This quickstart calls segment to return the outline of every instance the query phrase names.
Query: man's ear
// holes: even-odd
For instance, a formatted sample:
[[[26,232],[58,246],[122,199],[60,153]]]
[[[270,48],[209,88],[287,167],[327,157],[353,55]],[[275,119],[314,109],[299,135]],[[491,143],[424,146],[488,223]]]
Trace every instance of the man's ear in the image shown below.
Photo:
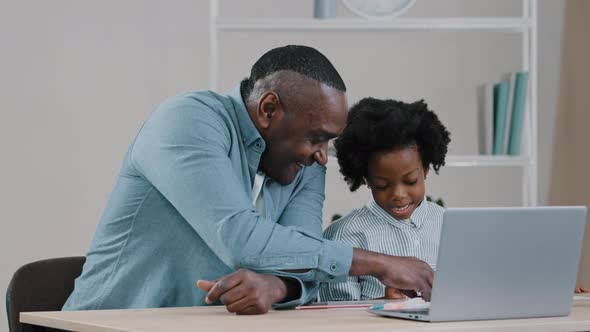
[[[273,121],[275,121],[280,118],[283,112],[282,106],[280,102],[279,97],[277,93],[273,91],[268,91],[263,94],[259,99],[256,112],[256,116],[258,124],[260,127],[265,129],[269,127]]]

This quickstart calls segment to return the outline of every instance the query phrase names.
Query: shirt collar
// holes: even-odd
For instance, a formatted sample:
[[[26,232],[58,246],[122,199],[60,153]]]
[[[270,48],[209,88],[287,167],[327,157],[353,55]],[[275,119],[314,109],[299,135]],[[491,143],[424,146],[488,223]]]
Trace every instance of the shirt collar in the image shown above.
[[[370,202],[366,205],[369,210],[376,216],[381,219],[399,228],[405,228],[413,226],[420,228],[424,222],[427,215],[427,209],[426,205],[428,204],[426,198],[424,198],[418,207],[413,212],[409,219],[401,220],[397,220],[386,211],[384,210],[371,198]]]
[[[242,98],[240,90],[240,86],[238,84],[231,92],[229,96],[235,108],[239,126],[242,138],[247,147],[256,141],[260,141],[264,151],[265,144],[264,140],[259,133],[250,117],[245,104]]]
[[[428,209],[427,205],[429,204],[426,198],[425,196],[419,206],[415,209],[410,218],[411,222],[415,224],[417,228],[420,228],[426,221],[426,219],[428,215]]]

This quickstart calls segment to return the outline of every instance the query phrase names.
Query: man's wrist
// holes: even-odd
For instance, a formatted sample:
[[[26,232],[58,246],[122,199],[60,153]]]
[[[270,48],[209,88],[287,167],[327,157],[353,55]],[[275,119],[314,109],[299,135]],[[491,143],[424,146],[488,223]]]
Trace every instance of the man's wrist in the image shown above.
[[[273,282],[273,286],[272,289],[274,290],[273,303],[277,303],[288,302],[296,299],[300,297],[301,292],[301,288],[299,284],[296,280],[290,278],[286,278],[280,277],[273,275],[268,276],[271,277]]]
[[[384,267],[384,255],[366,250],[361,249],[357,248],[353,248],[353,257],[349,275],[368,275],[373,276],[378,278],[383,275]]]
[[[290,278],[281,277],[277,277],[280,281],[281,284],[279,298],[275,303],[288,302],[297,299],[301,296],[301,285],[297,280]]]

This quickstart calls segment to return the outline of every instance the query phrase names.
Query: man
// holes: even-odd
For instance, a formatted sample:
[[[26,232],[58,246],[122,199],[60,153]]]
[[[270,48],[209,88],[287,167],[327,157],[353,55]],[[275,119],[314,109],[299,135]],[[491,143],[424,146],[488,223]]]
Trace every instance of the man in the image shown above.
[[[351,248],[347,245],[322,239],[321,222],[328,141],[340,134],[346,124],[347,108],[344,83],[328,59],[315,49],[302,46],[287,46],[270,50],[255,63],[248,78],[227,97],[208,91],[190,93],[174,97],[162,104],[145,123],[127,152],[118,180],[95,234],[81,276],[76,280],[75,289],[64,306],[63,310],[187,306],[221,302],[232,312],[243,314],[264,313],[272,307],[290,307],[308,302],[316,298],[319,282],[345,281],[348,275],[372,275],[388,286],[403,290],[419,291],[429,298],[433,274],[427,264],[414,258],[394,257]],[[201,290],[193,284],[198,279]]]

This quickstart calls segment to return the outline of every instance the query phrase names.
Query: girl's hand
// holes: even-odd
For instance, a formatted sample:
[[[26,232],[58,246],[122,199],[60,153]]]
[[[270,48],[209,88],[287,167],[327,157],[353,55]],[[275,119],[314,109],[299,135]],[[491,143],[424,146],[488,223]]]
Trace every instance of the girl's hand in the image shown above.
[[[407,297],[399,290],[395,288],[391,287],[386,287],[385,290],[385,294],[383,298],[386,299],[406,299]]]
[[[582,284],[578,283],[577,283],[574,291],[576,294],[583,293],[590,293],[590,289],[583,286]]]

